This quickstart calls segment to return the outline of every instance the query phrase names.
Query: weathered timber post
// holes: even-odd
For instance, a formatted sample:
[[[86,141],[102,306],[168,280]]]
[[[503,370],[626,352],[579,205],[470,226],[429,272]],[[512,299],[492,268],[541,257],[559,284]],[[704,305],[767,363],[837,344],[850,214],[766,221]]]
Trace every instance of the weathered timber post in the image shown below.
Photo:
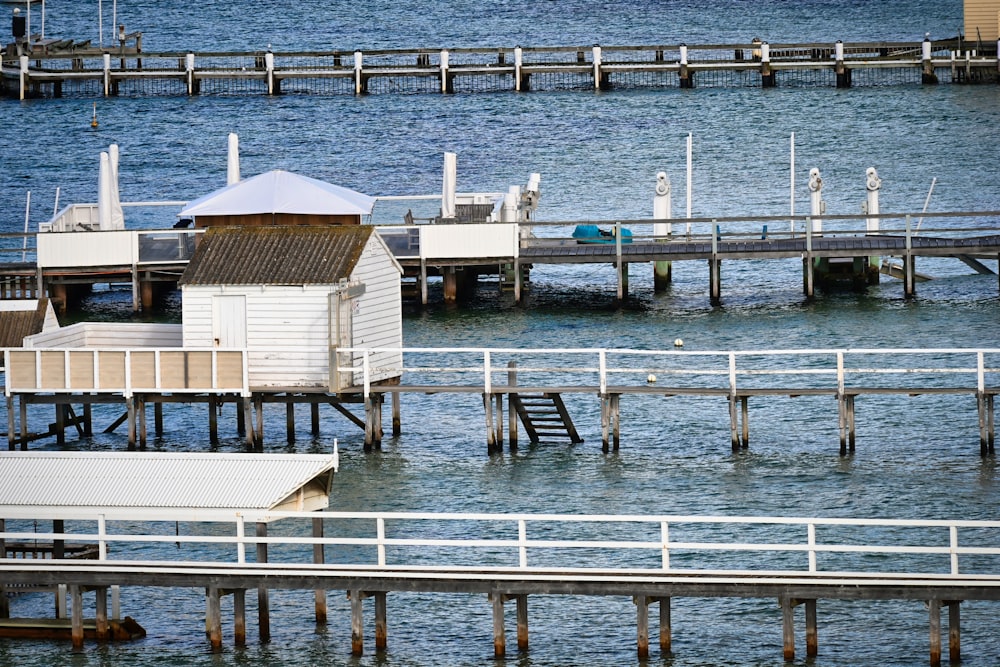
[[[154,431],[157,436],[161,436],[164,434],[163,417],[163,406],[162,402],[154,402]],[[84,415],[86,435],[91,435],[90,431],[91,427],[91,406],[88,404],[84,406]]]
[[[210,444],[219,444],[217,411],[217,398],[211,395],[208,400],[209,431],[210,439]]]
[[[441,91],[443,94],[454,93],[453,76],[449,74],[449,52],[446,50],[442,50],[439,57],[440,71],[440,77]]]
[[[671,597],[661,597],[659,600],[659,643],[662,655],[666,655],[670,653],[672,645],[671,606]]]
[[[134,450],[136,446],[136,411],[135,398],[132,396],[125,397],[128,426],[128,450]]]
[[[516,92],[527,91],[530,89],[530,74],[523,73],[523,51],[520,46],[516,46],[514,50],[515,66],[514,79]]]
[[[263,435],[264,431],[263,414],[263,395],[259,395],[253,400],[256,419],[256,423],[254,440],[257,451],[263,451]]]
[[[268,96],[277,94],[279,92],[278,87],[279,84],[274,75],[274,54],[268,50],[264,58],[265,65],[267,88],[267,92]]]
[[[458,279],[456,271],[456,267],[452,266],[444,267],[443,274],[443,294],[445,302],[454,304],[457,300],[458,288]]]
[[[187,91],[189,96],[195,95],[199,92],[194,72],[195,72],[195,55],[192,53],[187,53],[185,59],[185,71],[187,83]]]
[[[851,88],[851,70],[847,68],[844,63],[844,46],[842,41],[838,40],[835,44],[835,62],[836,84],[836,88]]]
[[[679,87],[685,89],[694,87],[694,72],[689,70],[688,57],[688,48],[684,43],[679,46],[680,55],[679,76]]]
[[[315,612],[315,618],[318,625],[327,623],[327,605],[326,592],[323,588],[314,590]],[[321,564],[325,562],[324,544],[317,543],[313,545],[313,564]],[[324,538],[324,524],[322,518],[312,518],[312,527],[313,537],[318,538]]]
[[[0,618],[5,619],[10,618],[9,600],[5,586],[0,582]],[[0,559],[7,559],[6,543],[6,539],[0,538]],[[5,519],[0,517],[0,532],[6,532]]]
[[[138,422],[138,427],[139,431],[138,435],[139,447],[141,450],[145,450],[147,445],[147,431],[146,408],[145,395],[138,395],[135,397]]]
[[[816,605],[817,601],[814,599],[808,599],[804,601],[805,607],[806,635],[806,645],[807,657],[814,657],[818,655],[818,633],[817,624]]]
[[[509,450],[513,452],[517,450],[518,446],[518,428],[517,413],[515,407],[515,396],[513,388],[517,386],[517,380],[516,361],[509,361],[507,379],[510,390],[508,394],[508,434]]]
[[[501,658],[505,656],[506,648],[504,621],[504,597],[502,593],[496,591],[490,594],[490,598],[492,603],[493,621],[493,632],[494,654],[495,658]]]
[[[320,436],[320,418],[319,405],[316,401],[310,404],[311,432],[310,430],[312,436]]]
[[[378,591],[373,594],[374,599],[375,623],[375,644],[376,652],[384,652],[387,648],[387,608],[386,601],[387,593],[384,591]]]
[[[781,609],[782,615],[783,645],[783,657],[786,662],[794,661],[795,650],[794,645],[795,640],[794,635],[794,618],[792,600],[787,597],[781,597],[779,601]]]
[[[770,60],[769,44],[766,42],[762,42],[760,48],[761,57],[760,58],[761,64],[760,68],[762,88],[776,87],[776,76],[772,68]]]
[[[929,660],[931,667],[939,667],[941,663],[941,640],[940,607],[941,601],[937,599],[928,600],[929,618],[930,648],[930,653]]]
[[[491,455],[496,452],[499,446],[496,440],[496,432],[494,426],[493,404],[491,394],[484,392],[482,395],[485,415],[487,446],[487,454]]]
[[[528,615],[528,598],[527,594],[519,594],[515,596],[516,606],[517,638],[518,651],[524,652],[528,650],[529,646]]]
[[[392,424],[392,433],[393,437],[398,437],[401,433],[401,392],[393,392],[391,396]],[[317,429],[316,435],[318,435],[318,427]]]
[[[74,651],[79,651],[83,649],[84,641],[83,615],[82,604],[83,604],[81,587],[78,585],[69,585],[72,606],[71,615],[71,638]]]
[[[938,79],[936,75],[932,59],[932,44],[929,38],[925,38],[922,44],[922,75],[921,80],[923,84],[933,85],[938,83]]]
[[[14,396],[13,394],[6,396],[7,418],[7,432],[8,448],[10,451],[14,451],[16,447],[15,442],[15,425]]]
[[[234,589],[233,594],[234,632],[234,645],[239,647],[246,646],[246,617],[245,594],[245,589]]]
[[[295,405],[290,399],[286,404],[286,437],[289,444],[295,443],[295,418],[294,411]]]
[[[106,641],[110,639],[110,627],[108,619],[108,591],[106,586],[103,586],[95,588],[95,619],[96,639],[99,641]]]
[[[637,657],[641,660],[646,660],[649,656],[649,643],[648,610],[649,598],[644,595],[638,595],[633,597],[633,601],[636,606],[637,630]]]
[[[602,50],[600,46],[595,44],[592,50],[592,58],[593,68],[594,86],[595,90],[606,90],[610,88],[609,78],[607,74],[603,73],[602,68]]]
[[[55,429],[56,441],[58,445],[65,445],[65,421],[66,413],[65,406],[61,403],[55,403]]]
[[[259,642],[266,643],[270,641],[270,628],[269,595],[268,589],[264,586],[259,586],[257,590],[258,596],[258,622]],[[256,558],[258,563],[267,563],[268,556],[267,542],[258,542],[256,546]],[[259,538],[267,537],[267,523],[263,522],[256,522],[256,536]]]
[[[29,60],[26,55],[22,55],[19,59],[20,68],[19,69],[19,99],[23,101],[26,97],[26,92],[29,74]]]
[[[653,204],[653,216],[655,220],[668,220],[672,217],[671,188],[670,182],[666,173],[661,171],[656,176],[655,194]],[[672,280],[672,263],[668,261],[655,261],[654,266],[654,291],[659,292],[665,290]],[[672,232],[672,225],[668,222],[653,222],[653,233],[657,242],[667,243]]]
[[[960,645],[961,633],[961,627],[960,600],[953,600],[949,601],[945,601],[945,605],[949,608],[949,659],[951,664],[956,664],[960,662],[961,658],[961,649]]]
[[[206,597],[206,627],[211,648],[213,652],[219,652],[222,648],[220,591],[218,587],[209,586]]]
[[[911,219],[911,215],[906,215],[905,222],[905,250],[903,258],[903,268],[904,298],[911,298],[915,296],[915,258],[912,253],[912,240]]]
[[[362,656],[364,651],[363,606],[363,591],[355,589],[348,592],[351,605],[351,652],[352,656]]]
[[[363,73],[363,55],[361,51],[354,51],[354,64],[355,94],[359,95],[367,93],[367,86],[368,80]]]

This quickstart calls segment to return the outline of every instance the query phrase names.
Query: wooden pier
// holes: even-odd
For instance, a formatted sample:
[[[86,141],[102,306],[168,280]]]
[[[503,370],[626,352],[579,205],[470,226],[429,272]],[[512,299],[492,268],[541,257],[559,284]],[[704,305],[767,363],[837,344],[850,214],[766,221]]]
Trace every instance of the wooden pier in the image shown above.
[[[829,269],[830,262],[849,262],[858,257],[893,257],[902,260],[898,270],[905,297],[916,296],[919,275],[915,263],[925,257],[952,257],[967,263],[980,273],[995,273],[982,262],[1000,259],[1000,235],[995,233],[1000,211],[934,213],[880,213],[881,228],[876,233],[866,228],[871,216],[752,216],[655,220],[564,221],[521,223],[475,223],[379,225],[377,229],[405,273],[403,280],[415,286],[411,296],[427,304],[429,277],[441,275],[445,300],[454,301],[475,284],[479,275],[497,275],[513,291],[516,302],[523,303],[532,267],[547,264],[609,264],[615,267],[617,300],[627,299],[630,265],[686,261],[708,262],[708,299],[715,306],[723,299],[722,262],[736,260],[800,261],[804,295],[811,298],[826,279],[839,280]],[[130,287],[133,309],[154,310],[157,293],[173,288],[189,261],[198,230],[125,230],[109,232],[40,233],[4,235],[0,267],[0,298],[30,298],[34,295],[48,295],[60,311],[96,284],[120,284]],[[609,236],[597,243],[571,237],[575,226],[587,224],[603,228]],[[654,234],[654,224],[672,225],[676,230],[668,234]],[[86,265],[82,265],[80,247],[86,241]],[[813,232],[815,224],[822,224],[822,232]]]
[[[788,662],[796,657],[795,605],[804,605],[806,656],[820,656],[819,600],[887,600],[924,602],[928,607],[929,664],[942,664],[942,607],[948,607],[947,643],[952,664],[961,659],[961,605],[1000,601],[1000,584],[995,565],[1000,553],[1000,522],[988,521],[638,515],[448,514],[283,511],[247,512],[201,509],[148,512],[110,508],[87,511],[75,507],[75,531],[38,535],[44,539],[84,539],[102,544],[101,559],[89,562],[0,559],[0,575],[7,584],[66,585],[74,596],[73,630],[83,646],[83,589],[116,586],[205,589],[205,631],[213,651],[223,649],[221,594],[234,593],[233,640],[238,646],[246,641],[247,611],[245,591],[282,589],[311,591],[317,625],[327,623],[326,591],[346,590],[350,598],[350,651],[357,657],[366,651],[364,599],[374,598],[374,648],[377,654],[388,650],[390,595],[400,592],[486,594],[492,613],[494,656],[507,655],[505,601],[516,601],[517,651],[529,653],[528,598],[540,595],[627,597],[635,603],[636,653],[641,659],[650,656],[649,607],[658,608],[658,643],[662,656],[684,649],[672,643],[671,601],[680,598],[776,598],[774,643]],[[168,537],[177,547],[139,563],[116,557],[118,548],[163,541],[163,534],[138,531],[144,521],[176,521],[190,528]],[[58,514],[60,508],[0,507],[7,518],[0,540],[18,538],[33,520]],[[274,522],[307,524],[302,530],[281,533],[312,537],[283,537],[258,528]],[[271,612],[265,604],[258,609],[259,640],[266,643],[270,635]],[[210,522],[219,527],[231,524],[224,539],[199,533],[197,523]],[[192,547],[210,542],[216,549],[198,558]],[[282,562],[268,562],[267,549],[281,549]],[[755,564],[752,568],[731,567],[734,562]]]
[[[892,83],[964,83],[998,81],[997,43],[973,43],[957,38],[940,42],[890,42],[770,43],[758,40],[747,43],[702,45],[588,46],[453,48],[426,48],[367,51],[195,53],[109,49],[95,53],[21,49],[5,54],[0,81],[7,96],[19,98],[74,94],[106,96],[122,95],[275,94],[283,93],[347,94],[435,92],[446,93],[546,90],[608,90],[626,88],[762,87],[816,85],[841,88]]]
[[[28,407],[36,403],[56,406],[55,437],[63,443],[71,405],[121,404],[124,414],[109,430],[127,420],[129,448],[146,446],[147,405],[154,404],[156,433],[163,433],[162,403],[175,402],[208,405],[210,442],[218,442],[218,410],[226,403],[236,404],[237,429],[250,450],[263,450],[264,403],[285,404],[287,440],[295,440],[295,404],[310,404],[312,433],[319,433],[321,405],[327,404],[364,432],[364,450],[379,448],[383,437],[383,409],[386,396],[392,397],[392,435],[401,434],[400,403],[403,395],[448,394],[478,395],[482,398],[487,452],[501,452],[505,441],[516,450],[521,427],[533,443],[544,439],[573,444],[582,442],[562,396],[589,395],[598,397],[603,451],[619,450],[622,438],[622,398],[689,396],[720,399],[720,412],[728,415],[731,449],[736,452],[750,447],[749,402],[801,396],[827,396],[836,402],[840,455],[850,455],[856,448],[856,399],[860,396],[964,396],[976,402],[980,452],[985,457],[995,453],[995,397],[1000,391],[1000,349],[822,349],[718,351],[567,349],[411,348],[389,350],[403,359],[398,383],[371,383],[372,360],[388,350],[345,347],[336,351],[336,372],[364,378],[363,384],[341,388],[288,389],[249,386],[245,352],[173,349],[110,350],[44,348],[7,350],[4,356],[9,449],[24,448],[38,436],[30,429]],[[92,428],[86,420],[78,429],[83,438]],[[364,406],[361,416],[348,409],[353,405]],[[53,426],[42,435],[53,436]]]

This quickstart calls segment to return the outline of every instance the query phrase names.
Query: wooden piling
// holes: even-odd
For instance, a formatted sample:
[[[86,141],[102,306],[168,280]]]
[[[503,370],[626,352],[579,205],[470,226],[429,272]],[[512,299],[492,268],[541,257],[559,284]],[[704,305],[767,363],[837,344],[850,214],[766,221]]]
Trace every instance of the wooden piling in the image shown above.
[[[958,664],[961,660],[961,629],[960,600],[952,600],[944,602],[948,606],[949,614],[949,659],[951,664]]]
[[[646,595],[638,595],[633,597],[633,601],[636,606],[637,630],[637,657],[641,660],[646,660],[649,656],[649,639],[648,616],[648,607],[649,601]]]
[[[295,425],[294,406],[295,408],[294,402],[290,401],[286,403],[286,435],[288,443],[291,444],[295,442]]]
[[[71,634],[72,646],[75,651],[79,651],[83,649],[84,639],[82,600],[82,591],[80,585],[72,585],[69,587],[72,607],[71,614]]]
[[[721,304],[721,260],[715,259],[708,259],[710,278],[710,305],[717,306]]]
[[[65,419],[66,413],[64,404],[56,403],[55,406],[55,428],[57,445],[65,445]]]
[[[814,657],[818,655],[818,632],[816,607],[817,601],[814,599],[808,599],[804,601],[805,605],[806,639],[806,645],[807,657]]]
[[[671,605],[671,597],[661,597],[659,600],[659,643],[662,655],[667,655],[671,652],[672,644]]]
[[[160,402],[154,402],[154,432],[156,436],[161,437],[164,435],[163,409],[163,404]],[[84,411],[86,427],[89,431],[91,419],[90,416],[91,408],[90,404],[84,404]]]
[[[374,599],[375,615],[375,646],[376,652],[383,652],[387,650],[387,606],[386,602],[387,594],[385,591],[378,591],[373,594]]]
[[[795,650],[794,645],[795,641],[794,632],[794,610],[792,600],[787,597],[781,597],[780,602],[782,617],[783,651],[784,661],[789,662],[794,660]]]
[[[349,591],[351,611],[351,652],[352,656],[362,656],[364,651],[363,620],[363,592],[357,589]]]
[[[246,617],[245,594],[245,589],[234,589],[233,594],[234,632],[234,646],[241,647],[246,645]]]
[[[95,623],[96,637],[98,641],[107,641],[110,637],[110,626],[108,616],[108,591],[106,586],[103,586],[95,588]]]
[[[520,594],[515,596],[516,606],[517,636],[517,642],[518,650],[525,653],[529,647],[528,614],[528,598],[527,594]]]
[[[496,435],[494,427],[494,420],[491,394],[483,392],[482,397],[485,415],[486,434],[487,444],[487,452],[489,456],[497,451],[498,445],[496,441]]]
[[[210,440],[210,444],[215,445],[219,443],[217,411],[217,399],[214,397],[209,397],[208,402],[209,439]]]
[[[8,448],[10,451],[14,451],[16,447],[15,442],[15,422],[14,399],[14,395],[6,395],[7,419],[7,430]]]
[[[327,605],[326,592],[323,588],[314,590],[315,606],[315,620],[318,625],[327,624]],[[321,564],[325,562],[324,544],[317,543],[313,545],[313,564]],[[323,538],[324,534],[324,524],[322,518],[314,518],[312,521],[312,530],[314,538]]]
[[[320,434],[321,428],[319,405],[316,401],[310,404],[311,435],[317,438]]]
[[[941,601],[937,599],[928,600],[929,618],[930,648],[930,663],[931,667],[939,667],[941,664],[941,630],[940,607]]]
[[[392,433],[393,437],[399,437],[401,434],[401,392],[393,392],[391,400],[392,420]]]
[[[741,407],[742,431],[741,449],[747,449],[749,444],[749,433],[748,410],[748,401],[749,397],[744,395],[740,397]]]
[[[257,451],[263,451],[263,435],[264,431],[263,414],[263,396],[259,395],[253,399],[256,422],[254,442]]]
[[[258,598],[258,622],[259,642],[266,643],[270,641],[270,628],[269,595],[268,588],[261,586],[257,588]],[[268,559],[268,551],[266,543],[261,542],[256,545],[256,550],[257,562],[262,563],[266,563]],[[256,522],[256,537],[267,537],[267,524],[264,522]]]
[[[494,658],[504,658],[506,651],[506,647],[504,621],[504,596],[498,592],[494,592],[490,594],[492,604],[493,620],[493,632],[494,654]]]
[[[218,587],[213,586],[208,589],[206,600],[206,624],[208,631],[210,645],[213,652],[218,652],[222,650],[221,612],[220,595],[220,591]]]
[[[147,443],[146,401],[144,395],[140,395],[135,397],[139,431],[138,436],[139,449],[146,449]]]

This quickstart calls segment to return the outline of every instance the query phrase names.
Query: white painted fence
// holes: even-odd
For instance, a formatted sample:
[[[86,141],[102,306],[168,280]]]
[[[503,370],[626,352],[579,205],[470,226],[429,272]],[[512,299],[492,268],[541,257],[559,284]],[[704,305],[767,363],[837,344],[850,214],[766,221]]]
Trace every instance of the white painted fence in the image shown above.
[[[847,390],[883,388],[901,392],[948,388],[978,392],[1000,387],[1000,348],[958,349],[796,349],[717,351],[604,349],[432,348],[399,348],[391,351],[402,353],[403,365],[397,370],[407,384],[478,386],[490,394],[496,384],[506,386],[514,363],[518,386],[595,388],[602,395],[610,390],[666,387],[735,393],[741,389],[782,388],[825,389],[842,394]],[[365,395],[371,391],[372,357],[382,349],[356,348],[340,350],[352,353],[361,360],[360,366],[342,366],[337,370],[362,372]]]
[[[955,578],[972,576],[999,584],[1000,521],[871,519],[669,515],[488,514],[373,512],[236,512],[206,509],[163,510],[3,507],[6,527],[0,539],[14,542],[62,540],[98,544],[100,561],[128,563],[153,562],[161,566],[240,565],[252,562],[256,544],[268,544],[270,563],[254,565],[258,568],[347,566],[425,570],[453,569],[457,573],[519,570],[572,575],[600,570],[603,575],[649,573],[751,574],[756,576],[833,575],[844,577],[889,573]],[[64,533],[40,530],[38,520],[64,519]],[[325,545],[325,565],[314,565],[312,545]],[[323,519],[325,537],[311,535],[312,519]],[[255,522],[272,522],[268,537],[255,535]],[[22,565],[0,559],[0,569]],[[63,563],[47,560],[46,567],[58,569]]]

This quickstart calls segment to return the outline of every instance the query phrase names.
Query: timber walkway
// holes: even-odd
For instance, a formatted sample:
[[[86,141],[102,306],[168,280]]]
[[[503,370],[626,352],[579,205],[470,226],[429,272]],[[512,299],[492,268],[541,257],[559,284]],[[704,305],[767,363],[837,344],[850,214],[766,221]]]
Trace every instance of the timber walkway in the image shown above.
[[[402,379],[399,384],[372,383],[373,363],[385,349],[343,347],[332,351],[331,378],[349,374],[359,385],[346,387],[282,388],[250,386],[245,350],[62,348],[10,349],[3,351],[9,449],[24,448],[39,436],[30,429],[28,406],[35,404],[55,405],[56,421],[42,437],[54,435],[62,442],[66,425],[76,425],[83,437],[91,431],[90,405],[101,402],[121,405],[126,413],[114,426],[127,420],[129,447],[146,445],[146,405],[154,405],[157,434],[163,433],[162,403],[208,403],[210,441],[218,441],[218,410],[224,403],[236,403],[237,431],[246,437],[247,448],[263,449],[263,403],[285,403],[288,441],[295,441],[294,408],[297,402],[311,405],[313,433],[319,432],[319,405],[328,404],[365,432],[364,449],[379,448],[383,436],[382,415],[386,395],[392,399],[392,435],[401,434],[400,401],[404,393],[416,401],[426,394],[460,394],[481,396],[488,453],[500,452],[506,440],[511,450],[518,448],[519,419],[532,442],[540,440],[539,428],[516,407],[523,397],[554,396],[552,423],[568,444],[581,441],[561,397],[565,395],[593,395],[599,400],[602,450],[619,449],[622,436],[621,399],[696,397],[719,399],[727,411],[732,451],[749,448],[749,400],[775,401],[783,397],[828,396],[836,400],[840,455],[849,455],[856,447],[855,407],[856,397],[929,396],[969,398],[976,403],[980,454],[985,457],[995,452],[995,397],[1000,391],[1000,348],[960,349],[794,349],[715,351],[605,349],[450,348],[398,348],[402,362],[391,375]],[[73,403],[83,406],[83,420],[70,418]],[[692,417],[664,411],[664,421]],[[361,404],[365,413],[358,417],[347,407]]]
[[[80,541],[98,544],[99,558],[89,561],[0,558],[0,576],[6,585],[66,586],[72,601],[75,644],[82,647],[84,591],[95,591],[98,616],[106,625],[107,588],[121,586],[206,589],[206,631],[212,648],[222,649],[221,595],[233,594],[234,643],[246,643],[246,592],[257,590],[259,631],[262,640],[270,636],[269,589],[311,590],[317,623],[326,623],[328,590],[347,590],[350,600],[352,654],[365,653],[364,599],[374,597],[374,647],[377,653],[388,649],[388,595],[395,593],[486,593],[492,610],[494,655],[506,655],[505,601],[516,600],[517,649],[528,651],[528,596],[547,595],[631,597],[635,605],[637,653],[642,658],[649,656],[649,605],[658,606],[658,641],[663,656],[672,651],[671,601],[675,598],[775,598],[779,601],[782,651],[786,662],[795,659],[795,605],[805,604],[806,654],[819,655],[818,599],[924,601],[929,607],[930,665],[941,662],[941,606],[948,606],[949,656],[953,663],[961,658],[961,604],[1000,600],[1000,521],[638,515],[496,514],[271,511],[92,509],[74,508],[71,517],[57,507],[3,507],[6,520],[0,527],[0,546],[7,540]],[[37,525],[55,517],[73,519],[48,533]],[[156,526],[165,522],[179,527],[166,533]],[[407,601],[405,595],[397,599],[403,615]],[[752,567],[731,567],[733,563],[753,563]]]
[[[439,92],[446,93],[574,89],[605,90],[624,88],[688,88],[722,86],[760,87],[818,85],[846,88],[855,85],[996,81],[1000,70],[996,43],[971,43],[953,39],[940,42],[894,42],[770,43],[761,41],[733,44],[690,45],[502,47],[441,49],[429,48],[366,51],[290,52],[253,51],[240,53],[148,52],[130,48],[64,53],[46,50],[5,54],[0,78],[5,94],[17,98],[78,94],[89,95],[277,94],[282,93],[343,94]]]
[[[955,257],[982,273],[995,273],[982,262],[1000,259],[1000,235],[996,234],[1000,211],[932,213],[879,213],[878,217],[859,215],[719,217],[657,220],[642,219],[516,223],[465,223],[378,225],[377,230],[406,273],[404,280],[415,281],[416,299],[428,303],[428,280],[434,271],[442,276],[445,299],[455,299],[457,276],[497,275],[512,288],[516,302],[522,302],[532,267],[545,264],[612,264],[616,269],[617,299],[627,298],[629,264],[684,261],[709,261],[709,302],[717,305],[722,295],[721,264],[722,260],[802,260],[804,294],[810,298],[823,274],[821,262],[875,256],[900,258],[903,293],[908,297],[916,295],[916,259],[926,257]],[[191,258],[199,230],[166,229],[0,234],[0,293],[0,298],[33,298],[46,294],[63,304],[81,285],[102,283],[131,285],[133,309],[153,309],[155,290],[174,286]],[[604,227],[610,236],[583,240],[571,236],[576,226]],[[656,233],[655,225],[673,227],[672,233]],[[72,209],[90,210],[85,204]]]

